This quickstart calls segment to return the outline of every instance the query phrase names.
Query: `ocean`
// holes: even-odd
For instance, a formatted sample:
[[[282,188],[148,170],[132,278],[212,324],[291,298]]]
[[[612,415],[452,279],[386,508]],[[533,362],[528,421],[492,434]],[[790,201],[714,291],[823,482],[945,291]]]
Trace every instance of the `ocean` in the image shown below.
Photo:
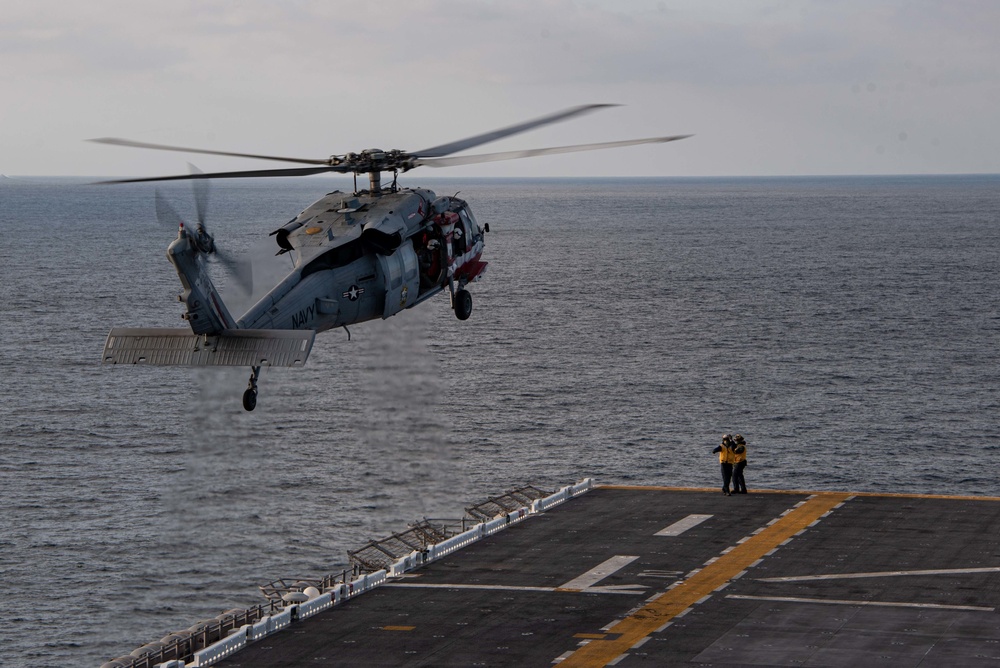
[[[424,518],[459,518],[467,506],[525,483],[552,490],[590,475],[599,483],[719,486],[715,447],[724,432],[741,432],[749,444],[748,488],[879,491],[977,495],[999,495],[1000,335],[1000,176],[943,176],[684,179],[430,179],[418,173],[401,181],[468,199],[480,222],[488,224],[485,279],[473,286],[473,317],[460,323],[443,295],[393,318],[320,334],[306,368],[263,371],[257,410],[246,414],[239,403],[250,370],[102,367],[99,354],[111,326],[181,326],[178,280],[164,253],[175,232],[156,224],[152,185],[93,186],[80,179],[0,178],[0,563],[0,665],[13,666],[96,665],[224,610],[262,602],[255,586],[280,577],[315,577],[343,569],[349,551]],[[268,234],[330,189],[351,190],[350,181],[314,178],[213,183],[208,226],[225,249],[266,258],[264,273],[287,270],[287,257],[273,258]],[[184,217],[194,214],[190,188],[182,183],[158,186]],[[224,286],[230,305],[240,297]]]

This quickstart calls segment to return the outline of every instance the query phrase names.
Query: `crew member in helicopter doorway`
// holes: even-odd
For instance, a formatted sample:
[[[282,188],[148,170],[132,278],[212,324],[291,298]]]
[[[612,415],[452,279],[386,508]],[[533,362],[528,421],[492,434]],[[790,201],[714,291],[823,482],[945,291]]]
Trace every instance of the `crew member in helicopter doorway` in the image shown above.
[[[730,496],[730,484],[733,474],[733,468],[736,456],[733,450],[734,446],[733,440],[731,434],[724,434],[721,445],[718,446],[711,452],[719,454],[719,459],[721,467],[721,472],[723,481],[722,490],[725,495]]]

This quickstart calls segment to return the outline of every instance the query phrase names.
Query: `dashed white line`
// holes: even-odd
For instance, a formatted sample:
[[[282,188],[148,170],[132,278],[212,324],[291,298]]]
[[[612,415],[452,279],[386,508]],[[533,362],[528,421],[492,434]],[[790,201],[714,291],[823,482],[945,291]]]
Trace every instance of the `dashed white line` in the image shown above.
[[[664,536],[675,537],[711,518],[711,514],[692,514],[676,522],[656,533],[655,536]]]
[[[602,580],[620,570],[640,558],[637,556],[616,555],[557,588],[562,589],[569,589],[582,590],[591,587]]]

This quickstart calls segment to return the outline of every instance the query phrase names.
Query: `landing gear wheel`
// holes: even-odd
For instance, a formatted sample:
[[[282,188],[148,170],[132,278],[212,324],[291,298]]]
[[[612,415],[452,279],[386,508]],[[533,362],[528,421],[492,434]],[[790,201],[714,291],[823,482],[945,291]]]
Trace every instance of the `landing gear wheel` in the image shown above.
[[[259,377],[261,366],[253,366],[247,389],[244,393],[242,401],[244,409],[249,412],[254,410],[257,402],[257,382]]]
[[[252,389],[248,389],[244,392],[242,401],[244,409],[249,412],[254,410],[257,402],[257,391]]]
[[[459,289],[454,296],[454,310],[457,318],[464,321],[470,317],[472,310],[472,296],[466,289]]]

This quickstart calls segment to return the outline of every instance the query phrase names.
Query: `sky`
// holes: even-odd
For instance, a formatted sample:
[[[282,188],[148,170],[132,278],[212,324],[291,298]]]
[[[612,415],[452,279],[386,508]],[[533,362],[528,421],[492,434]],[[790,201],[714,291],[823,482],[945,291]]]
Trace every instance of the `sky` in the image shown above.
[[[88,143],[87,138],[114,136],[138,141],[315,159],[370,148],[418,150],[583,104],[613,103],[621,105],[474,149],[489,152],[681,134],[696,135],[679,142],[414,172],[431,176],[717,176],[966,173],[1000,173],[1000,135],[996,128],[1000,103],[1000,3],[988,1],[526,0],[284,0],[87,0],[0,0],[0,173],[9,175],[138,176],[185,173],[188,159],[204,171],[280,167],[281,163],[141,150]]]

